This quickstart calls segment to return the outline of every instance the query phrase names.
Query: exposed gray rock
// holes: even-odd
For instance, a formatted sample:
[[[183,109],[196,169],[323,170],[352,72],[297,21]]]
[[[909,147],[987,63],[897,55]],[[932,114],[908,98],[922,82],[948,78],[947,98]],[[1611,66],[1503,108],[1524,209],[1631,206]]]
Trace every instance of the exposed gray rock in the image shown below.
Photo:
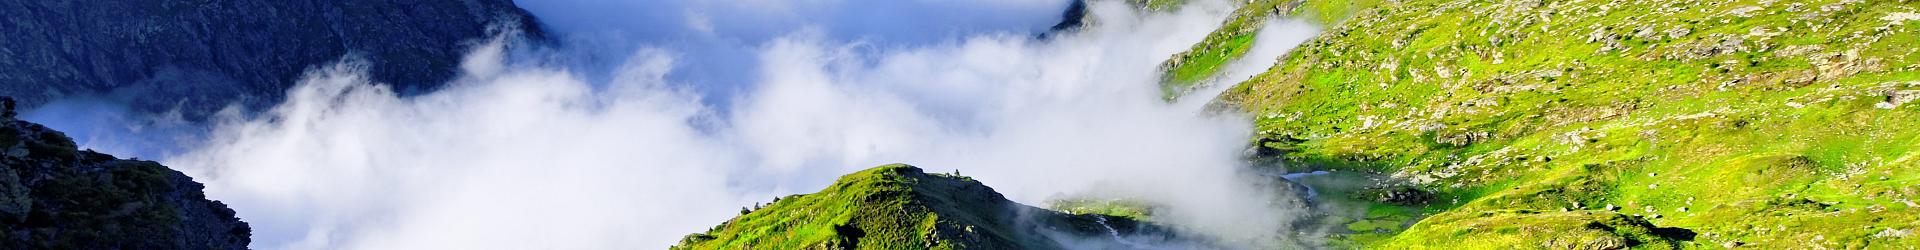
[[[1892,109],[1900,107],[1905,104],[1920,98],[1920,90],[1890,90],[1884,92],[1885,100],[1880,103],[1876,103],[1875,107],[1883,109]]]
[[[1873,237],[1878,238],[1903,238],[1911,235],[1912,234],[1911,230],[1891,229],[1885,229],[1873,235]]]

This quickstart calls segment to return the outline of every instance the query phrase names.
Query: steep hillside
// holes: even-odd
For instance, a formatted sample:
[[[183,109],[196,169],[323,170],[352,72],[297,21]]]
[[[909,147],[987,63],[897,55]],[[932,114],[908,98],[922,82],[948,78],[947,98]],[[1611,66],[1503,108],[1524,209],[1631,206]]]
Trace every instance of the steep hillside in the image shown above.
[[[1297,2],[1288,0],[1249,1],[1232,12],[1225,21],[1202,41],[1187,51],[1174,55],[1162,64],[1163,72],[1162,87],[1167,99],[1175,98],[1193,90],[1196,84],[1214,75],[1229,62],[1244,56],[1251,49],[1258,31],[1263,27],[1268,19],[1278,13],[1283,13],[1295,6]]]
[[[507,0],[429,1],[356,0],[346,1],[123,0],[67,1],[2,0],[0,8],[0,74],[0,95],[18,97],[27,109],[62,97],[89,96],[126,103],[144,111],[163,111],[179,108],[191,117],[205,115],[236,101],[257,108],[276,102],[306,69],[351,55],[368,60],[373,78],[402,90],[427,90],[452,77],[467,46],[461,42],[486,38],[492,26],[517,28],[539,38],[540,31],[532,17]]]
[[[1218,107],[1240,109],[1256,117],[1260,150],[1305,168],[1372,171],[1390,175],[1436,194],[1432,202],[1407,206],[1414,216],[1427,216],[1404,230],[1361,231],[1347,239],[1354,245],[1391,247],[1520,245],[1562,248],[1567,246],[1622,247],[1884,247],[1920,245],[1920,204],[1920,111],[1920,65],[1920,4],[1909,1],[1454,1],[1406,0],[1360,10],[1286,56],[1273,69],[1218,96]]]
[[[916,167],[900,164],[891,164],[847,175],[818,193],[783,197],[763,207],[742,210],[742,215],[705,232],[688,236],[674,249],[1057,249],[1066,244],[1097,248],[1124,249],[1142,245],[1167,243],[1171,238],[1164,230],[1123,217],[1099,215],[1071,215],[1014,203],[972,178],[946,174],[929,174]]]
[[[1218,75],[1222,67],[1245,56],[1257,41],[1257,33],[1269,20],[1281,18],[1295,18],[1309,20],[1319,24],[1332,24],[1344,19],[1356,9],[1361,9],[1378,4],[1378,0],[1311,1],[1299,0],[1251,0],[1239,6],[1213,31],[1202,41],[1188,50],[1174,55],[1162,64],[1162,82],[1163,98],[1176,99],[1204,86],[1198,84]],[[1133,3],[1151,9],[1161,9],[1166,7],[1157,7],[1177,4],[1182,1],[1146,1]],[[1245,58],[1249,60],[1273,60],[1270,58]]]
[[[151,161],[117,159],[110,155],[78,150],[73,141],[62,134],[39,125],[15,119],[12,98],[0,98],[4,111],[0,116],[0,162],[5,171],[0,171],[0,248],[13,249],[244,249],[250,241],[250,226],[234,217],[235,213],[220,202],[208,200],[201,192],[202,186],[184,175]]]

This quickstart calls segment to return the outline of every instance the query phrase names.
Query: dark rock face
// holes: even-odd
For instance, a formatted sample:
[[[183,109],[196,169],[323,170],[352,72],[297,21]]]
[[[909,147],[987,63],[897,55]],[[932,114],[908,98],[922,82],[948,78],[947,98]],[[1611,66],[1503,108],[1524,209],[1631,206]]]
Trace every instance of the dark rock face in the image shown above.
[[[0,174],[0,248],[9,249],[244,249],[250,241],[250,227],[235,217],[235,212],[218,201],[208,200],[202,193],[203,186],[183,174],[151,161],[124,160],[96,152],[77,150],[73,141],[60,132],[32,123],[15,119],[10,108],[0,118]],[[0,102],[11,108],[13,99],[0,98]]]
[[[212,0],[119,0],[73,1],[0,0],[0,95],[18,97],[26,108],[73,96],[94,96],[125,102],[142,111],[162,111],[179,108],[190,117],[199,117],[235,102],[257,108],[276,102],[305,70],[353,55],[371,62],[370,70],[375,81],[388,83],[405,93],[433,89],[452,76],[471,40],[488,38],[490,27],[517,28],[534,38],[542,35],[533,18],[508,0],[407,1],[403,0],[300,0],[260,1]]]
[[[1070,3],[1067,9],[1063,12],[1061,21],[1050,28],[1048,33],[1068,32],[1077,30],[1084,26],[1087,18],[1088,12],[1087,6],[1085,0],[1075,0]]]

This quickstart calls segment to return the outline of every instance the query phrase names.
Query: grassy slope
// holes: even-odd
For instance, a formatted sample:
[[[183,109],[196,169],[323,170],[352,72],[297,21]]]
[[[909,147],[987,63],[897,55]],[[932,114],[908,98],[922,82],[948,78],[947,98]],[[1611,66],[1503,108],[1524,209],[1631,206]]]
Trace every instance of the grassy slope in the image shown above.
[[[1186,51],[1174,55],[1162,64],[1163,73],[1162,86],[1164,98],[1175,99],[1195,89],[1197,84],[1218,74],[1221,67],[1244,56],[1252,48],[1258,32],[1274,14],[1285,13],[1307,17],[1315,22],[1325,24],[1335,23],[1357,9],[1378,4],[1379,0],[1302,1],[1292,0],[1252,0],[1239,7],[1217,28],[1202,41]],[[1152,9],[1165,9],[1164,5],[1178,4],[1178,1],[1149,1],[1141,4]],[[1260,58],[1252,60],[1271,60]]]
[[[1245,55],[1251,48],[1258,31],[1269,17],[1280,10],[1290,0],[1255,0],[1247,3],[1233,11],[1225,21],[1202,41],[1188,50],[1174,55],[1162,64],[1163,71],[1162,88],[1166,98],[1171,99],[1179,97],[1194,89],[1196,84],[1218,73],[1220,67]]]
[[[1153,206],[1145,203],[1127,200],[1101,199],[1064,199],[1052,201],[1047,205],[1050,209],[1071,214],[1093,214],[1127,218],[1139,221],[1151,221],[1153,212]]]
[[[1665,227],[1685,228],[1699,234],[1679,247],[1742,245],[1767,247],[1915,245],[1920,236],[1903,236],[1920,227],[1920,171],[1920,104],[1892,105],[1919,96],[1920,21],[1897,21],[1920,4],[1897,1],[1508,1],[1504,2],[1407,0],[1362,10],[1284,58],[1282,64],[1220,96],[1220,102],[1252,113],[1263,137],[1282,139],[1265,146],[1290,150],[1289,160],[1323,168],[1357,168],[1390,172],[1440,192],[1441,201],[1425,209],[1438,214],[1390,237],[1355,237],[1360,245],[1398,247],[1453,245],[1562,244],[1549,240],[1584,230],[1580,223],[1611,220],[1622,214]],[[1645,236],[1617,231],[1588,243]]]
[[[1013,203],[979,182],[967,177],[939,173],[929,174],[916,167],[900,164],[891,164],[845,175],[834,184],[814,194],[787,196],[763,207],[751,210],[706,232],[687,236],[674,249],[1048,249],[1059,248],[1049,236],[1107,238],[1107,227],[1100,224],[1104,220],[1124,234],[1166,235],[1163,230],[1122,217],[1065,214]]]
[[[1132,5],[1151,10],[1168,10],[1179,6],[1180,5],[1185,3],[1185,0],[1127,0],[1128,3]]]
[[[899,249],[916,248],[947,249],[966,248],[959,242],[937,239],[933,233],[946,220],[960,220],[972,222],[991,222],[982,218],[943,218],[935,210],[984,210],[1001,209],[996,207],[970,208],[935,208],[931,206],[958,205],[992,206],[988,204],[943,203],[934,205],[923,201],[919,193],[932,191],[915,189],[928,184],[946,188],[944,183],[930,183],[918,177],[926,175],[918,169],[907,165],[893,164],[849,174],[817,194],[789,196],[727,222],[709,232],[688,236],[678,248],[703,249],[762,249],[836,248],[846,246],[874,249]],[[1013,238],[1010,232],[990,231],[982,232],[986,236],[1004,240]],[[941,181],[963,181],[957,180],[937,179]],[[1001,228],[988,226],[984,229]]]

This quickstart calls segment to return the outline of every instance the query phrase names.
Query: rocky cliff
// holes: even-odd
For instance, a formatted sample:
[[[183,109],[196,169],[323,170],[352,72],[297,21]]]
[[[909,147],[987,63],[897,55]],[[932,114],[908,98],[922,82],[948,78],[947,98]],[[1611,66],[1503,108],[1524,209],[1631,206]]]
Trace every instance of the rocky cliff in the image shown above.
[[[235,212],[219,202],[207,199],[202,192],[203,185],[183,174],[151,161],[125,160],[87,150],[77,150],[73,141],[60,132],[30,122],[14,119],[12,98],[0,98],[5,111],[0,117],[0,167],[0,217],[0,248],[15,249],[244,249],[249,242],[250,227],[235,217]]]
[[[123,102],[143,111],[163,111],[179,108],[190,117],[198,117],[235,102],[257,108],[276,102],[307,68],[353,56],[368,61],[374,80],[389,83],[403,91],[431,90],[453,75],[469,40],[486,38],[494,28],[514,28],[538,38],[542,33],[532,17],[508,0],[403,1],[395,0],[300,0],[272,1],[198,0],[122,0],[74,1],[0,0],[0,79],[0,95],[19,97],[23,106],[32,107],[61,98],[84,96]]]

